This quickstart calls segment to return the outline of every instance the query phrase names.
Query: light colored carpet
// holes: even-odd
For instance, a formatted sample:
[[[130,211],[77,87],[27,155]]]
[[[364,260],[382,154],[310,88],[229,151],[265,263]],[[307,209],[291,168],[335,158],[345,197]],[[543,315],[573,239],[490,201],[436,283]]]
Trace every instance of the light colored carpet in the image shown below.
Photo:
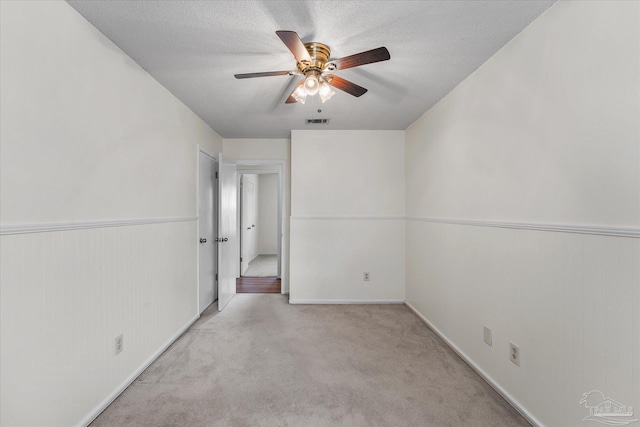
[[[92,427],[105,426],[529,426],[522,417],[412,313],[404,305],[289,305],[284,295],[237,294],[221,314],[215,305],[206,310],[201,319],[153,364],[109,407],[93,422]]]
[[[277,255],[258,255],[255,259],[250,262],[246,271],[243,275],[245,277],[270,277],[277,276]]]

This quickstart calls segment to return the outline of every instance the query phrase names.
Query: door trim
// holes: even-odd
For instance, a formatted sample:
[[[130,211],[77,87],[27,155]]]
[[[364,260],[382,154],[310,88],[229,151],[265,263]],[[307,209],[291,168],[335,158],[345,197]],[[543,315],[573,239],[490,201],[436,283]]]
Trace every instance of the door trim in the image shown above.
[[[196,247],[196,314],[197,318],[200,318],[200,277],[200,244],[198,240],[200,235],[199,219],[200,197],[199,189],[200,191],[200,170],[199,166],[200,152],[217,162],[219,160],[213,154],[199,144],[197,144],[196,151],[196,157],[195,161],[196,165],[196,198],[196,235],[194,239],[194,243]],[[217,219],[217,211],[215,214]]]
[[[286,243],[284,239],[285,221],[288,219],[284,217],[286,200],[284,196],[285,182],[285,173],[286,160],[244,160],[234,160],[238,166],[238,175],[243,174],[272,174],[274,173],[278,175],[278,229],[277,231],[280,237],[278,240],[278,276],[281,280],[281,294],[286,294],[288,289],[288,278],[284,263],[285,257],[284,251]],[[238,253],[238,261],[240,254]],[[254,165],[255,169],[251,168]]]
[[[218,159],[218,218],[218,236],[224,237],[224,242],[229,242],[224,250],[219,247],[218,252],[218,311],[223,311],[236,295],[236,277],[238,258],[236,257],[238,248],[237,199],[238,195],[237,184],[237,165],[235,160],[227,157],[220,153]]]

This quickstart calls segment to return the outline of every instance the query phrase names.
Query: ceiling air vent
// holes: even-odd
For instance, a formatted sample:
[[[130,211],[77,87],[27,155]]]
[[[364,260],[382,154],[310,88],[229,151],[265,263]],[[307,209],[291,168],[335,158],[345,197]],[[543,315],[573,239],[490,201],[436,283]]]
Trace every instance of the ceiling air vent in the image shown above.
[[[327,118],[319,118],[317,119],[306,119],[306,123],[307,125],[312,124],[327,124],[329,123],[329,119]]]

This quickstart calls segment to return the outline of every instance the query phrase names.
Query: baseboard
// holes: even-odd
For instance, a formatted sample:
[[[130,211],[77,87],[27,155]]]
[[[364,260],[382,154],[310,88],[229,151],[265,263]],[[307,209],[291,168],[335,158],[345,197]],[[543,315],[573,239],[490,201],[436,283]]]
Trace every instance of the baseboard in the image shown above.
[[[290,299],[289,302],[291,304],[403,304],[406,302],[403,300],[324,300],[316,299],[312,300],[304,299]]]
[[[543,427],[543,424],[534,416],[528,411],[500,385],[471,359],[458,347],[414,307],[409,302],[405,302],[405,305],[419,318],[455,352],[460,357],[493,388],[531,424],[537,427]]]
[[[266,255],[273,256],[277,255],[277,252],[260,252],[258,255],[258,256],[262,255]]]
[[[79,426],[86,427],[98,417],[117,397],[125,391],[127,387],[137,379],[160,355],[184,333],[195,321],[199,319],[200,315],[197,315],[189,321],[149,358],[111,394],[90,412],[78,425]]]

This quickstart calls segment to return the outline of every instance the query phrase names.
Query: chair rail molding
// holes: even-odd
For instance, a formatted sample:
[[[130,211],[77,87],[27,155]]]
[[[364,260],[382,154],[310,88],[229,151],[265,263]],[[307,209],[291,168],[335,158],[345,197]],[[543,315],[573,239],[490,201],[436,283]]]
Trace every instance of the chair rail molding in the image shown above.
[[[293,220],[404,220],[407,218],[403,216],[291,216],[290,219]]]
[[[64,222],[44,223],[22,224],[14,224],[0,225],[0,235],[8,235],[63,231],[83,229],[103,228],[166,223],[186,222],[195,221],[199,218],[197,217],[176,217],[154,218],[141,218],[112,220],[90,221]]]
[[[453,219],[426,217],[419,217],[407,216],[405,220],[410,221],[451,224],[460,225],[489,227],[532,230],[541,231],[585,234],[635,238],[640,238],[640,228],[630,227],[631,228],[605,227],[585,225],[557,224],[535,223],[506,222],[462,219]]]

